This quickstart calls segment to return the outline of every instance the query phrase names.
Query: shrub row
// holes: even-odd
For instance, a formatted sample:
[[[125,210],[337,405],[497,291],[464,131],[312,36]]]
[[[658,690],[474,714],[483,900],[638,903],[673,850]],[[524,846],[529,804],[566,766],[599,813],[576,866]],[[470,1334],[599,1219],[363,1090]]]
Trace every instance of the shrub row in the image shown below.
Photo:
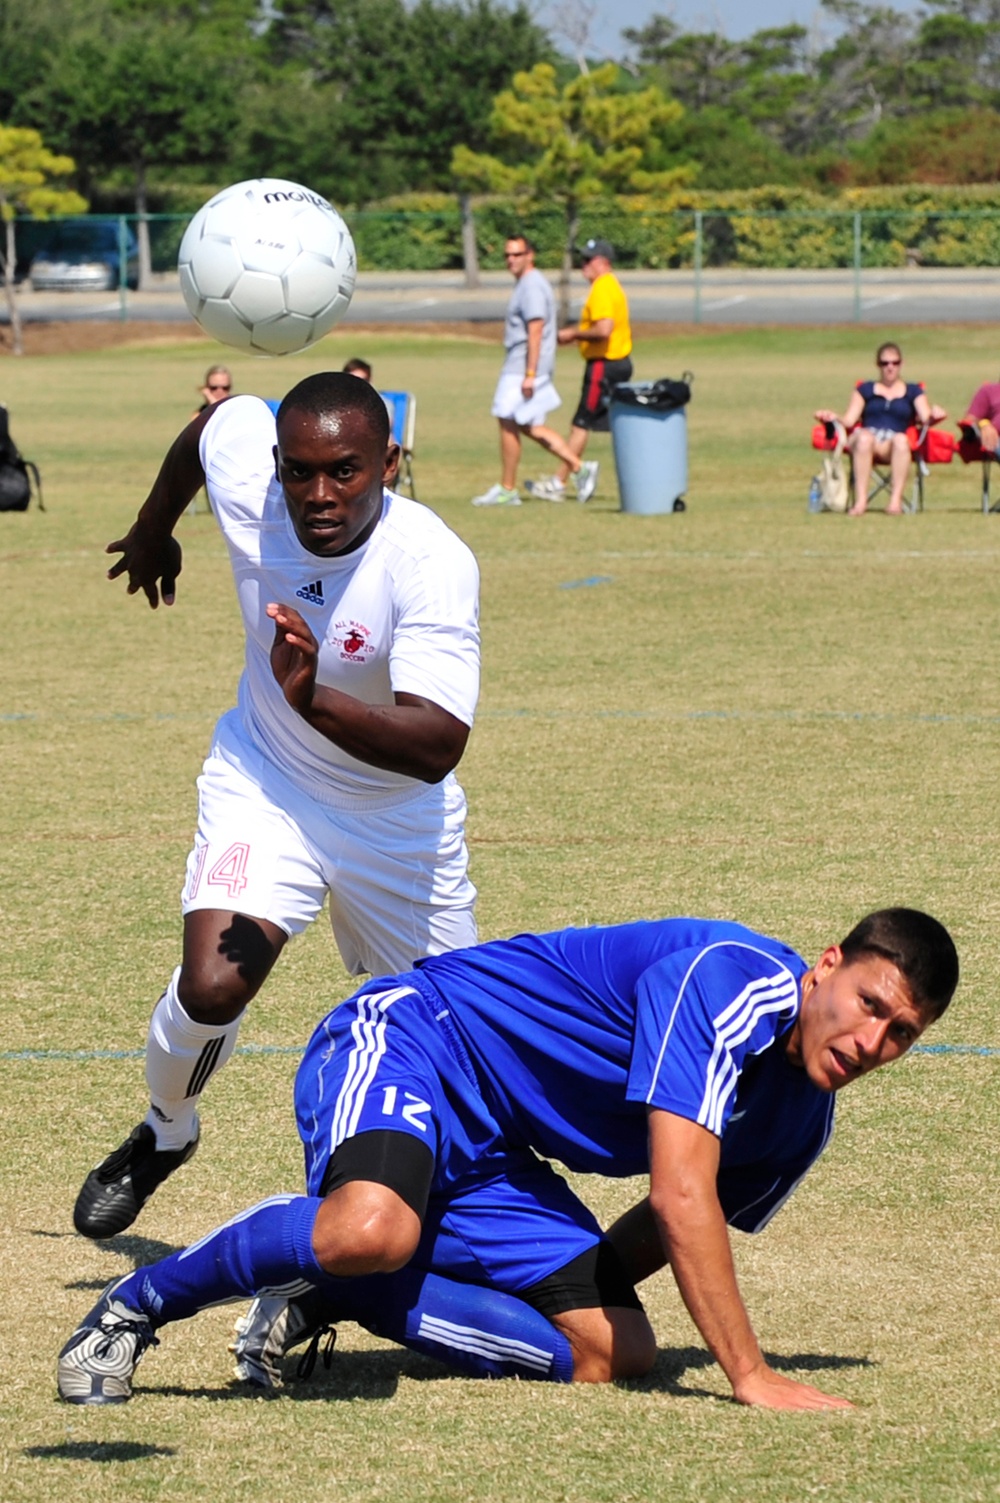
[[[893,268],[910,263],[929,266],[972,267],[1000,265],[1000,184],[960,188],[917,186],[845,190],[834,198],[797,187],[765,188],[719,194],[681,192],[668,202],[637,196],[593,201],[581,212],[578,242],[597,235],[612,241],[622,268],[691,268],[695,259],[697,214],[701,215],[701,260],[704,267],[738,266],[758,268],[843,268],[854,264],[856,231],[860,228],[860,260],[865,268]],[[345,214],[352,228],[362,268],[394,270],[461,269],[461,217],[456,198],[443,194],[411,195]],[[559,208],[525,209],[512,199],[493,197],[475,203],[475,224],[481,266],[501,270],[503,241],[516,230],[529,234],[537,245],[539,265],[552,269],[561,263],[566,230]],[[159,214],[150,220],[150,235],[154,270],[171,269],[187,217]],[[43,230],[41,224],[19,224],[19,261]]]
[[[613,242],[622,267],[677,268],[693,266],[696,241],[696,211],[701,211],[702,265],[789,268],[849,267],[854,263],[856,223],[860,228],[860,262],[867,267],[896,267],[911,263],[932,266],[991,266],[1000,264],[1000,187],[945,188],[916,186],[847,190],[835,198],[795,188],[758,189],[724,194],[679,193],[668,205],[639,196],[591,202],[581,214],[578,242],[597,234]],[[349,214],[363,266],[390,269],[448,269],[462,266],[460,220],[456,202],[444,195],[415,195]],[[513,200],[490,198],[475,205],[477,243],[483,267],[501,269],[504,238],[521,228],[535,241],[541,266],[560,265],[566,225],[558,208],[524,210]]]

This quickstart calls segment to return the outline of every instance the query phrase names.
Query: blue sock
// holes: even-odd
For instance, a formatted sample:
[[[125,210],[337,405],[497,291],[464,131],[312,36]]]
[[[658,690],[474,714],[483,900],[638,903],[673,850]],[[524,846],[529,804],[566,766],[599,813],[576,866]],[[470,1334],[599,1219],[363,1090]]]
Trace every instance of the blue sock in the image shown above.
[[[290,1297],[315,1286],[329,1292],[331,1319],[352,1319],[374,1333],[441,1361],[469,1375],[481,1377],[519,1376],[559,1382],[572,1381],[572,1353],[568,1341],[544,1316],[516,1296],[407,1267],[398,1272],[346,1279],[325,1274],[312,1253],[312,1230],[322,1200],[316,1196],[272,1197],[238,1216],[188,1248],[126,1277],[115,1288],[116,1298],[145,1312],[156,1326],[190,1317],[204,1308],[260,1293],[283,1293]]]
[[[515,1295],[465,1283],[408,1266],[398,1272],[350,1279],[329,1279],[323,1286],[331,1291],[331,1318],[352,1319],[372,1333],[443,1362],[468,1376],[493,1378],[514,1376],[554,1382],[572,1382],[573,1360],[569,1342],[543,1315]]]
[[[312,1253],[312,1230],[322,1201],[320,1197],[285,1196],[269,1198],[234,1218],[189,1247],[153,1265],[136,1270],[115,1288],[116,1297],[146,1313],[155,1326],[190,1317],[204,1308],[263,1292],[284,1292],[290,1296],[329,1281]]]

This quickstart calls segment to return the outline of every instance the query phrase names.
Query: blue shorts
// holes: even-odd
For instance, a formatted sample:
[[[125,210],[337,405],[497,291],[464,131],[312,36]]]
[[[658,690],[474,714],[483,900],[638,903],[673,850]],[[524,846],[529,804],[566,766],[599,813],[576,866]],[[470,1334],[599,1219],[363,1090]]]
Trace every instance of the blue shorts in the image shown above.
[[[541,1281],[602,1240],[597,1220],[550,1165],[528,1149],[508,1142],[485,1104],[464,1049],[443,1008],[436,1008],[405,977],[374,980],[324,1018],[310,1041],[296,1078],[295,1101],[298,1129],[304,1145],[307,1192],[319,1196],[331,1155],[344,1140],[370,1130],[400,1132],[426,1144],[434,1159],[434,1172],[421,1241],[413,1262],[457,1278],[517,1293]]]

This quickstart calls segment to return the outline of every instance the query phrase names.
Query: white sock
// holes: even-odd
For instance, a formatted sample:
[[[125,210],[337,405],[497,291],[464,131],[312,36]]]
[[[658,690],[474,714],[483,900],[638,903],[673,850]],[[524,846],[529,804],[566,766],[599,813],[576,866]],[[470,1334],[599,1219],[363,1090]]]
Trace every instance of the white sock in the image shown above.
[[[147,1039],[146,1078],[150,1093],[151,1105],[145,1121],[155,1130],[158,1150],[182,1149],[196,1136],[198,1100],[210,1077],[224,1065],[233,1052],[242,1015],[226,1025],[201,1024],[190,1019],[177,996],[178,967],[154,1009]]]

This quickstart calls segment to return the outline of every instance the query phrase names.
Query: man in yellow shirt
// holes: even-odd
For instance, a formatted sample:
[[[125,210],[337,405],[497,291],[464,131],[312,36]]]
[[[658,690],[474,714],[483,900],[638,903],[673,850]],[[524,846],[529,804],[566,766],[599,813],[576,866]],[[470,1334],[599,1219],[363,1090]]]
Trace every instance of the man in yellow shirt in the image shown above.
[[[624,290],[613,272],[614,249],[607,240],[590,238],[581,249],[581,270],[591,286],[578,323],[561,329],[558,334],[558,344],[578,343],[586,364],[580,403],[574,416],[568,446],[577,458],[582,457],[590,432],[608,432],[610,399],[613,386],[631,380],[633,367],[631,359],[632,341],[628,305]],[[571,466],[562,462],[555,476],[534,482],[527,482],[525,487],[534,498],[564,500]]]

